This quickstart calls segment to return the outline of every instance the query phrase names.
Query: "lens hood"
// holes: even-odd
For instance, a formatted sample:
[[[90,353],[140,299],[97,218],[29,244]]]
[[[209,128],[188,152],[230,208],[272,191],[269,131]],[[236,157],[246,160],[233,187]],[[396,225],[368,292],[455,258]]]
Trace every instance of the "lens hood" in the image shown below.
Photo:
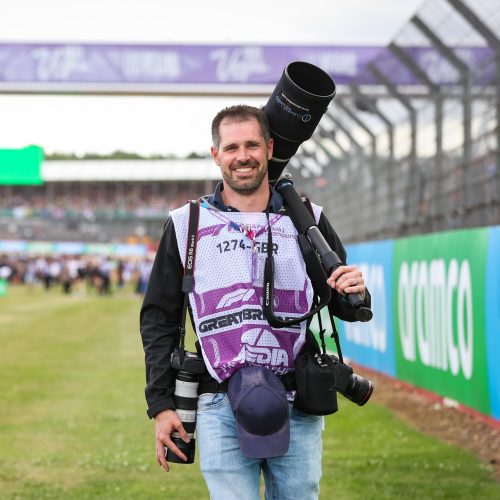
[[[276,181],[290,159],[297,151],[301,143],[310,138],[336,92],[335,83],[327,73],[318,67],[310,63],[299,61],[295,61],[286,66],[281,77],[263,109],[267,116],[270,124],[271,136],[274,140],[273,158],[269,161],[269,178],[271,182]]]

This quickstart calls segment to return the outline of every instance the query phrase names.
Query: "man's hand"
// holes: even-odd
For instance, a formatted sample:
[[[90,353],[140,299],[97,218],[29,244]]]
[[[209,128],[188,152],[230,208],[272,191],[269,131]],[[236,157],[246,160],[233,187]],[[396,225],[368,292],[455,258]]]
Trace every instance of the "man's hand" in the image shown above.
[[[180,419],[174,410],[166,410],[155,416],[156,450],[157,462],[168,472],[169,468],[165,455],[165,446],[182,460],[187,461],[187,458],[176,445],[172,442],[171,437],[172,432],[177,431],[184,442],[188,443],[190,439],[182,424]]]
[[[327,280],[327,282],[332,288],[336,290],[342,295],[354,293],[358,293],[363,301],[365,297],[365,285],[362,273],[358,270],[356,266],[348,265],[350,266],[339,266],[331,275]]]

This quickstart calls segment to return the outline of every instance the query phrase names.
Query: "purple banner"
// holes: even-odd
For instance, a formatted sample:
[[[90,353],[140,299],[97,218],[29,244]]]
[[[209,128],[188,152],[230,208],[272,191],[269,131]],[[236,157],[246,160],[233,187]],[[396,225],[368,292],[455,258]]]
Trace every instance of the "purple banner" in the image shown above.
[[[401,47],[411,59],[414,64],[424,71],[430,80],[437,85],[452,85],[460,83],[462,79],[460,72],[453,64],[436,50],[430,47]],[[473,76],[473,83],[480,85],[493,85],[496,81],[494,52],[488,47],[460,47],[453,50],[454,54],[468,67]],[[396,85],[413,85],[421,83],[416,78],[411,70],[407,67],[389,50],[382,50],[372,63],[385,76]],[[356,83],[375,84],[380,83],[368,67],[364,67],[355,78]]]
[[[121,89],[136,85],[144,86],[175,85],[179,86],[198,85],[275,85],[287,63],[298,60],[310,62],[320,67],[330,74],[338,85],[353,82],[360,84],[371,84],[376,83],[371,73],[365,70],[367,63],[390,59],[398,70],[387,74],[395,84],[415,84],[420,83],[385,48],[360,46],[311,46],[293,47],[289,46],[225,45],[104,45],[71,43],[67,44],[0,44],[0,90],[11,89],[69,87],[95,85],[96,90],[106,90],[107,86],[120,85]],[[443,60],[433,48],[406,48],[419,66],[430,74],[437,75],[437,83],[449,83],[456,80],[454,72],[436,72],[437,67],[441,68]],[[459,54],[471,68],[492,56],[492,52],[488,47],[462,48]]]

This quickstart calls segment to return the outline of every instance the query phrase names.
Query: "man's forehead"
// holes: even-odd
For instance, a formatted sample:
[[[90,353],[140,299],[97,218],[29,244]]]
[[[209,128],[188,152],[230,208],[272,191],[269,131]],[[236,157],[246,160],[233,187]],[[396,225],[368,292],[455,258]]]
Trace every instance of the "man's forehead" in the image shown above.
[[[221,121],[219,128],[219,133],[221,142],[232,141],[234,137],[241,136],[242,133],[253,140],[264,139],[264,135],[258,122],[255,118],[235,119],[228,117]],[[237,126],[242,125],[242,128]]]
[[[231,126],[229,125],[244,123],[252,123],[258,125],[257,119],[254,117],[234,117],[228,116],[223,119],[220,124],[220,127]]]

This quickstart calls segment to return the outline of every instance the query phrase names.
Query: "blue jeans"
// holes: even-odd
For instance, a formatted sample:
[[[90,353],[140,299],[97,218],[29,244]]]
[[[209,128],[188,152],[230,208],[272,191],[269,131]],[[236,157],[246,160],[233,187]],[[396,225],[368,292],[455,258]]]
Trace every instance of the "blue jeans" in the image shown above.
[[[260,500],[260,476],[263,472],[265,487],[265,500],[317,499],[319,495],[319,484],[322,472],[321,466],[323,417],[305,414],[290,406],[291,417],[290,434],[290,446],[287,455],[265,459],[249,459],[241,453],[236,435],[235,420],[227,393],[202,394],[198,401],[197,424],[196,436],[201,469],[212,500]]]

